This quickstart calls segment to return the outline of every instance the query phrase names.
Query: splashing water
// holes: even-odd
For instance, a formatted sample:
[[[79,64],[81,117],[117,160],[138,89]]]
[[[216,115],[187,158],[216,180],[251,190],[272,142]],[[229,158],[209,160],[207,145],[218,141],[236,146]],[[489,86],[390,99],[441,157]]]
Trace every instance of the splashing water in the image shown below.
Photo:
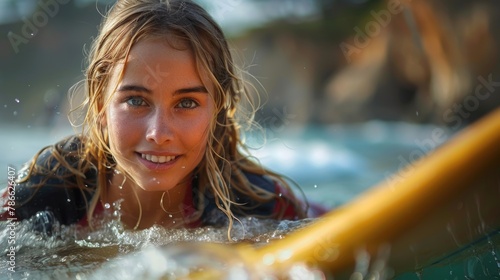
[[[104,275],[108,279],[171,279],[185,276],[194,271],[209,267],[222,275],[219,279],[247,279],[246,275],[255,275],[256,271],[249,271],[229,246],[222,246],[216,250],[211,249],[213,245],[243,242],[257,244],[264,244],[276,239],[280,239],[290,233],[311,223],[313,219],[297,221],[284,221],[262,220],[254,218],[244,218],[233,227],[231,243],[227,239],[227,228],[206,227],[193,229],[169,229],[158,226],[136,231],[126,230],[119,220],[119,204],[107,207],[103,217],[97,221],[93,229],[74,225],[66,226],[55,223],[53,227],[40,232],[34,231],[36,224],[33,219],[17,222],[14,229],[5,223],[0,223],[0,249],[5,257],[13,244],[15,248],[14,268],[6,261],[1,262],[0,271],[7,272],[9,279],[103,279]],[[15,230],[15,244],[3,242]],[[43,212],[38,215],[50,219],[52,213]],[[309,270],[302,268],[302,273]],[[300,270],[299,265],[295,270]]]
[[[4,261],[0,262],[1,279],[79,279],[83,280],[106,279],[110,280],[147,279],[187,279],[194,275],[218,279],[330,279],[320,270],[298,263],[285,272],[270,271],[271,267],[265,269],[246,262],[230,244],[238,243],[253,244],[258,247],[274,240],[284,238],[289,234],[310,224],[317,219],[308,219],[297,221],[277,221],[246,218],[235,224],[232,233],[232,241],[227,241],[227,228],[206,227],[193,229],[169,229],[158,226],[136,231],[126,230],[120,221],[119,203],[107,206],[102,218],[97,220],[93,230],[79,226],[67,226],[55,224],[49,229],[34,231],[37,223],[33,220],[17,222],[14,229],[5,223],[0,223],[0,249],[3,253]],[[433,277],[437,275],[462,275],[476,279],[495,279],[499,274],[498,248],[497,244],[500,234],[496,233],[487,238],[483,243],[475,245],[459,254],[428,267],[424,267],[416,271],[416,275],[403,274],[395,278],[399,280],[412,279],[438,279]],[[390,249],[390,245],[380,248],[378,255],[371,256],[363,251],[358,252],[356,265],[349,279],[391,279],[391,268],[386,265]],[[10,246],[14,246],[15,258],[14,272],[9,270],[8,254],[12,251]],[[15,244],[6,243],[13,229],[15,233]],[[51,219],[51,212],[41,212],[39,216],[45,219]]]

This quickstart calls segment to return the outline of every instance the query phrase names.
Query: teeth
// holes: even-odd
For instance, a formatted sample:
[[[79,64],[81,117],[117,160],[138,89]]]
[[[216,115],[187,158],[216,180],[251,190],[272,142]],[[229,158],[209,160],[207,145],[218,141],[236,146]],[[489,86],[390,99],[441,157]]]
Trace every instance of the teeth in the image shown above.
[[[141,156],[142,158],[155,163],[165,163],[171,161],[175,159],[175,156],[159,156],[147,154],[141,154]]]

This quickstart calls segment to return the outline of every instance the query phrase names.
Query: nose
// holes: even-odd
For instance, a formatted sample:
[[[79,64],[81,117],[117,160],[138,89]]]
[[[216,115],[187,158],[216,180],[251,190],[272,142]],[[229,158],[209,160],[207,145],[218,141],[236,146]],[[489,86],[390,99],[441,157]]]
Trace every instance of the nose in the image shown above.
[[[146,134],[147,141],[156,143],[157,144],[162,144],[168,141],[172,140],[174,134],[173,131],[174,124],[173,123],[173,118],[169,117],[167,112],[160,110],[156,110],[151,116],[148,122],[148,126]]]

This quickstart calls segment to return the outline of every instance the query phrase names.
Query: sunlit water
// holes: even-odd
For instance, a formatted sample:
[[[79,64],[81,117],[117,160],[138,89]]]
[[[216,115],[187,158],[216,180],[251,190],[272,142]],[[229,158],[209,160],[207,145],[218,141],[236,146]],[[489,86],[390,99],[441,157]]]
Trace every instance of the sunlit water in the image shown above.
[[[255,244],[265,244],[273,240],[283,238],[287,234],[310,223],[312,219],[297,221],[284,221],[280,222],[250,218],[244,219],[233,228],[231,242],[227,238],[227,229],[223,227],[219,228],[208,227],[195,229],[167,229],[155,226],[148,229],[137,231],[124,230],[119,220],[119,211],[114,211],[111,206],[97,226],[92,230],[75,226],[54,226],[50,234],[33,232],[30,221],[22,221],[16,226],[15,249],[15,272],[0,277],[7,279],[99,279],[111,279],[161,279],[166,276],[175,279],[188,276],[195,269],[202,267],[216,268],[220,271],[227,269],[224,274],[238,273],[239,277],[231,279],[244,279],[243,275],[250,275],[255,272],[240,270],[243,261],[233,252],[222,245],[216,252],[202,249],[209,244],[225,244],[243,242]],[[0,227],[0,238],[6,241],[10,230],[3,223]],[[8,270],[11,265],[7,260],[0,264],[0,272],[13,272]],[[11,245],[3,241],[0,250],[8,255]],[[228,266],[229,262],[240,265],[239,267]]]
[[[118,221],[119,213],[111,208],[102,223],[92,231],[76,227],[55,227],[51,235],[34,233],[30,221],[23,221],[15,226],[15,273],[9,273],[9,253],[11,245],[7,241],[13,229],[4,223],[0,223],[0,246],[4,259],[0,264],[0,279],[179,279],[208,268],[214,269],[220,273],[215,279],[275,279],[268,272],[265,276],[245,265],[234,252],[225,246],[215,251],[205,246],[210,244],[247,242],[259,246],[273,240],[283,238],[288,234],[311,223],[313,219],[277,222],[248,218],[235,225],[231,235],[234,240],[228,241],[226,228],[170,229],[155,227],[140,231],[125,231]],[[288,176],[297,182],[309,200],[333,209],[347,202],[370,187],[388,178],[395,172],[439,144],[430,140],[436,127],[395,123],[371,122],[363,124],[346,126],[337,125],[322,127],[296,128],[280,128],[279,133],[270,129],[266,142],[259,141],[260,137],[249,137],[253,153],[266,166]],[[18,168],[43,146],[51,144],[73,132],[67,128],[53,129],[2,125],[0,139],[0,165],[6,170],[0,173],[0,181],[4,186],[7,179],[7,166]],[[486,251],[488,260],[499,267],[497,234],[473,248]],[[288,272],[289,279],[322,279],[322,273],[299,264]],[[484,253],[482,258],[469,258],[464,266],[483,267]],[[410,273],[407,279],[419,279],[420,274]],[[443,129],[449,137],[454,132]]]

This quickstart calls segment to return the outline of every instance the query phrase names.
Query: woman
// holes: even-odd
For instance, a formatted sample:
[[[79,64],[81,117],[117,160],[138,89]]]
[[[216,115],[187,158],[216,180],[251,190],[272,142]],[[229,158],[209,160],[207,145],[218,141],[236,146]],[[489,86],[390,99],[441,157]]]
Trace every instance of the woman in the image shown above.
[[[243,153],[239,134],[240,100],[249,100],[249,93],[234,66],[226,40],[220,28],[202,7],[190,1],[176,0],[119,0],[110,10],[92,47],[85,79],[87,96],[82,108],[86,109],[83,132],[41,150],[21,173],[15,188],[15,217],[19,219],[33,218],[44,228],[50,227],[53,218],[62,224],[92,224],[93,218],[114,202],[120,201],[121,219],[125,226],[135,229],[146,228],[156,224],[168,227],[194,227],[206,225],[228,224],[228,237],[233,223],[238,217],[251,216],[276,219],[297,219],[306,217],[305,205],[297,200],[282,177],[264,168]]]

